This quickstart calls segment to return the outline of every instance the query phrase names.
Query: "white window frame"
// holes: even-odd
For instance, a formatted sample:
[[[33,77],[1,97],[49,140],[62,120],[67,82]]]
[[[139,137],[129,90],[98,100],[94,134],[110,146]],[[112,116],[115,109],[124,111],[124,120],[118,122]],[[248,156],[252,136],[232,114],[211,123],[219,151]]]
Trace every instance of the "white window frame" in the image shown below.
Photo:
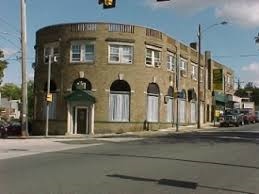
[[[167,107],[167,122],[174,122],[174,98],[170,96],[168,96]]]
[[[131,64],[133,63],[134,51],[134,44],[129,43],[113,42],[109,42],[108,47],[108,63],[113,64]],[[111,47],[113,46],[117,46],[119,50],[118,51],[118,61],[115,61],[111,60]],[[126,48],[124,47],[129,47],[131,53],[127,54],[127,52],[125,55],[123,48]],[[123,57],[126,55],[132,59],[130,60],[127,61],[126,58]]]
[[[113,122],[129,122],[130,108],[130,93],[126,92],[111,92],[109,96],[109,120]],[[116,100],[122,100],[121,104],[118,102],[114,102],[117,101],[113,98],[119,98]],[[116,112],[116,111],[120,111],[121,112]],[[117,103],[116,105],[113,103]]]
[[[150,122],[159,122],[159,109],[160,99],[159,95],[153,94],[148,93],[147,96],[147,121]],[[151,106],[152,105],[154,106]]]
[[[49,55],[50,55],[54,57],[59,58],[60,54],[59,42],[54,42],[46,44],[44,46],[44,53],[43,60],[44,64],[48,64],[48,59]],[[50,52],[48,53],[47,54],[47,49],[50,49]],[[55,49],[57,49],[58,53],[57,53],[53,52],[56,50]]]
[[[198,65],[194,63],[191,63],[192,67],[191,76],[192,76],[192,80],[196,80],[197,82],[198,76]]]
[[[176,65],[176,54],[175,54],[168,52],[167,55],[167,70],[170,71],[175,71]]]
[[[148,45],[146,45],[145,56],[145,62],[146,66],[151,67],[159,67],[157,68],[161,67],[162,57],[162,50],[161,48]],[[147,63],[147,56],[148,50],[151,51],[151,57],[150,55],[151,60],[151,64]],[[157,59],[155,56],[156,51],[157,52],[159,56]]]
[[[188,62],[188,60],[181,57],[180,59],[179,68],[179,69],[184,71],[187,72]]]
[[[95,47],[95,42],[93,41],[72,41],[70,47],[70,63],[93,63],[95,60],[95,52],[96,54]],[[80,46],[80,51],[79,51],[80,56],[79,60],[73,60],[73,56],[72,47],[75,46]],[[93,51],[92,60],[86,59],[86,45],[92,45],[93,47]]]

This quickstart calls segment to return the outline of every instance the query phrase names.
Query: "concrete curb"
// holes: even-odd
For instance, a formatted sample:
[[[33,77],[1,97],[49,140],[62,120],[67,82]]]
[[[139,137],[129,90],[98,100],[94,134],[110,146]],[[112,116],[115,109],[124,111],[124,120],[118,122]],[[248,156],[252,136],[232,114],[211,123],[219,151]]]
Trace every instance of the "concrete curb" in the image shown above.
[[[133,132],[117,133],[100,134],[86,135],[51,135],[47,137],[45,136],[27,136],[29,137],[24,136],[16,137],[18,136],[13,136],[6,138],[9,139],[58,139],[90,139],[101,138],[128,137],[148,137],[157,135],[161,134],[174,134],[174,133],[178,134],[192,132],[196,132],[211,129],[216,129],[218,125],[214,126],[213,123],[207,123],[209,124],[204,124],[201,129],[197,129],[195,125],[180,126],[178,132],[176,132],[176,127],[169,128],[156,130],[140,131]]]

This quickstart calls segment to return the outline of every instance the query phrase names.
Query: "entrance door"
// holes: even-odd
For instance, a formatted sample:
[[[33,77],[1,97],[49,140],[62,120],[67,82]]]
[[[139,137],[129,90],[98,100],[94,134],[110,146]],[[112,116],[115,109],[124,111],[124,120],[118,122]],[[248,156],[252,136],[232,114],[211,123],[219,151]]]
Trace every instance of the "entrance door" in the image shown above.
[[[84,134],[88,133],[88,109],[86,108],[76,108],[76,126],[75,124],[76,130],[76,134]]]

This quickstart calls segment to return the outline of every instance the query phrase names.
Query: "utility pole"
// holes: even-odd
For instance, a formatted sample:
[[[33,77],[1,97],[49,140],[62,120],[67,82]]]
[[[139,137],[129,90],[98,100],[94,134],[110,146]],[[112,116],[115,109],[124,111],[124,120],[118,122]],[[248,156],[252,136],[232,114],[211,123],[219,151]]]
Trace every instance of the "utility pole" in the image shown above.
[[[28,136],[28,114],[27,95],[27,69],[26,65],[27,53],[26,46],[27,48],[27,40],[26,21],[26,0],[22,0],[20,1],[21,3],[21,53],[22,57],[21,61],[22,79],[22,115],[21,113],[22,119],[22,124],[21,122],[22,130],[22,136]]]
[[[179,62],[179,58],[177,46],[176,47],[176,92],[177,90],[176,94],[177,92],[176,98],[177,102],[176,100],[176,132],[180,131],[179,130],[179,96],[180,80],[180,73]]]
[[[201,26],[199,23],[198,34],[198,91],[197,100],[198,102],[197,113],[198,111],[197,120],[198,118],[197,123],[197,127],[199,130],[201,126],[200,125],[200,92],[201,94],[200,89],[200,81],[201,65]]]

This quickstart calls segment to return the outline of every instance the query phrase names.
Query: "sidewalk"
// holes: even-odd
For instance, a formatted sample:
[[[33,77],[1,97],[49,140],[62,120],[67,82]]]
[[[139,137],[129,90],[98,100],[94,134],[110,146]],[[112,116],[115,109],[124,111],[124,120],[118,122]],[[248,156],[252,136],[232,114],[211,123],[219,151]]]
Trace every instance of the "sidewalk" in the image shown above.
[[[182,133],[198,131],[214,128],[212,123],[208,123],[203,125],[201,129],[197,129],[196,125],[184,126],[180,126],[178,132],[176,132],[176,127],[166,129],[162,129],[155,131],[147,131],[129,132],[118,134],[114,133],[104,134],[86,135],[58,136],[51,136],[47,137],[41,136],[30,136],[26,138],[16,137],[10,137],[7,139],[0,139],[0,160],[5,159],[23,156],[49,152],[53,152],[84,147],[95,146],[104,144],[101,141],[121,142],[126,141],[133,141],[149,137],[160,135],[172,134],[173,133]],[[68,142],[76,142],[74,143],[65,143]]]
[[[206,123],[202,125],[200,129],[197,129],[197,124],[193,125],[179,126],[178,132],[176,131],[176,127],[169,128],[156,130],[142,131],[132,132],[128,132],[117,134],[113,133],[105,134],[98,134],[91,136],[97,138],[120,137],[147,137],[159,135],[164,135],[174,133],[180,133],[195,132],[210,129],[214,129],[218,128],[219,124],[217,123],[216,122],[214,127],[214,123]]]

